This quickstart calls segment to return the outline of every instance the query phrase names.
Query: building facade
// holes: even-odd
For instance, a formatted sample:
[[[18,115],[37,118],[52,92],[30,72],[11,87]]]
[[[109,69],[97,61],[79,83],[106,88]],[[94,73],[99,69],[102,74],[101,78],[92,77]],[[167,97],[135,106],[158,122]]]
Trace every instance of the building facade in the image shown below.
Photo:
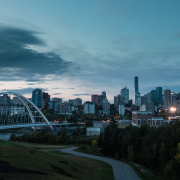
[[[84,103],[84,114],[95,114],[95,103],[87,101],[87,102]]]
[[[92,94],[91,97],[91,102],[94,102],[97,106],[99,103],[99,95],[97,94]]]
[[[32,101],[38,108],[42,108],[42,90],[40,89],[34,89],[32,92]]]
[[[157,97],[158,106],[162,106],[163,105],[162,100],[162,87],[156,87]]]
[[[148,124],[151,125],[152,116],[152,112],[148,111],[132,111],[132,125],[135,126],[140,126],[144,124]]]
[[[164,109],[168,110],[171,105],[171,90],[166,89],[165,91],[164,89]]]
[[[124,96],[124,103],[127,104],[128,104],[129,98],[129,89],[127,87],[123,87],[125,88],[121,89],[120,93],[123,98]]]

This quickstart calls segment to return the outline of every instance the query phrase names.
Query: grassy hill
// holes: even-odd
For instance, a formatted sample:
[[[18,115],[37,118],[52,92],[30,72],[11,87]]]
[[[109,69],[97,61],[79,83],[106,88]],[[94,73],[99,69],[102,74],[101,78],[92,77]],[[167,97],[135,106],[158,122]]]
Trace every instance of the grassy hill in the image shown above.
[[[112,168],[110,165],[100,161],[70,156],[65,155],[58,151],[48,151],[54,149],[62,148],[61,146],[41,145],[33,145],[21,144],[13,142],[5,141],[0,140],[0,180],[5,179],[18,179],[27,180],[25,179],[32,180],[44,180],[48,179],[53,180],[70,180],[74,179],[85,180],[109,180],[113,179],[113,175]]]

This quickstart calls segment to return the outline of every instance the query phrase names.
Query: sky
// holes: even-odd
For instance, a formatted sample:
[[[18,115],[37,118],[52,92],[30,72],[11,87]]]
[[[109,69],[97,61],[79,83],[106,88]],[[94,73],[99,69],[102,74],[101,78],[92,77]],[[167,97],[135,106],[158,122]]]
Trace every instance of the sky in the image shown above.
[[[106,91],[108,100],[113,103],[114,96],[118,95],[121,89],[127,86],[130,92],[130,98],[134,99],[134,77],[138,75],[139,81],[139,90],[142,95],[149,92],[157,87],[162,87],[176,93],[180,92],[180,20],[180,0],[175,0],[171,1],[167,0],[95,0],[87,1],[89,0],[40,0],[36,1],[22,0],[0,0],[0,92],[16,92],[31,98],[33,88],[40,88],[44,91],[49,93],[52,97],[62,97],[64,101],[79,97],[86,101],[91,100],[91,94],[101,94],[102,91]]]

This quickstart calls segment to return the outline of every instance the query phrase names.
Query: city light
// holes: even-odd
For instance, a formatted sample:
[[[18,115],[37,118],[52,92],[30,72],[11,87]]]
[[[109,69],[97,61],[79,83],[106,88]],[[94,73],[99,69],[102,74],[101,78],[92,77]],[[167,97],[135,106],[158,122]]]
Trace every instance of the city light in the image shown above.
[[[176,111],[176,108],[172,107],[169,109],[173,112]]]

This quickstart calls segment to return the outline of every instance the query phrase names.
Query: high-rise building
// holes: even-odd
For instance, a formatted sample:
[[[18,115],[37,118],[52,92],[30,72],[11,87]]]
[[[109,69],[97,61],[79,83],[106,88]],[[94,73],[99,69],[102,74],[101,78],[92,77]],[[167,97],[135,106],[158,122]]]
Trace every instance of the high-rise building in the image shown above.
[[[109,103],[107,99],[105,99],[105,101],[104,99],[102,103],[103,107],[103,111],[105,114],[109,114],[110,112],[110,101]]]
[[[88,101],[84,103],[84,114],[95,114],[95,103],[94,102],[90,102]]]
[[[124,96],[118,95],[116,96],[114,96],[114,107],[116,107],[117,111],[119,109],[119,105],[122,104],[124,104],[125,98]]]
[[[50,95],[48,95],[48,93],[43,92],[43,98],[42,98],[44,102],[44,107],[43,105],[45,111],[46,110],[48,109],[48,105],[50,101]]]
[[[162,106],[162,87],[156,87],[157,97],[157,101],[159,106]]]
[[[54,101],[58,103],[62,103],[62,99],[60,98],[54,97],[56,98],[52,98],[52,101]]]
[[[74,106],[81,106],[82,104],[82,99],[78,98],[77,98],[75,99],[74,100]]]
[[[104,91],[103,90],[102,95],[101,94],[98,98],[98,104],[101,105],[102,105],[102,101],[106,99],[106,92]]]
[[[135,95],[134,93],[135,97],[135,103],[136,105],[136,101],[138,97],[137,98],[139,91],[138,78],[136,75],[134,78],[134,91]]]
[[[97,94],[92,94],[91,97],[91,102],[94,102],[97,106],[99,102],[99,97],[98,99],[99,95]]]
[[[155,102],[153,103],[155,104],[159,103],[157,101],[157,94],[156,90],[152,90],[150,93],[150,98],[151,102]]]
[[[69,105],[74,106],[74,101],[76,100],[72,99],[69,99]]]
[[[125,97],[125,102],[124,100],[125,104],[128,104],[129,98],[129,89],[126,88],[128,87],[124,87],[123,90],[122,88],[120,92],[121,96]]]
[[[171,90],[166,89],[165,91],[164,89],[164,109],[169,109],[169,108],[171,105]]]
[[[41,89],[37,89],[37,88],[33,90],[32,93],[32,101],[38,108],[42,108],[42,90]]]

